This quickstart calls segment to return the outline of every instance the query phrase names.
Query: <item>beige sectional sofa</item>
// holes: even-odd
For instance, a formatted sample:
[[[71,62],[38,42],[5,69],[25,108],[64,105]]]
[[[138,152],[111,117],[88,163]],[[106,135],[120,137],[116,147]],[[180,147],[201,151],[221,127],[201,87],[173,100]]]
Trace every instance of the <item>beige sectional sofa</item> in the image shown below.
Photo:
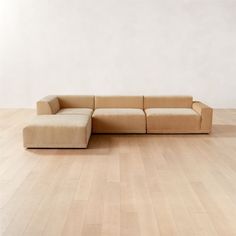
[[[192,96],[96,96],[74,95],[60,95],[56,96],[48,96],[37,102],[37,112],[38,116],[28,125],[23,129],[24,146],[28,148],[37,147],[59,147],[86,148],[88,143],[91,132],[94,133],[210,133],[212,125],[212,121],[213,109],[204,104],[193,100]]]

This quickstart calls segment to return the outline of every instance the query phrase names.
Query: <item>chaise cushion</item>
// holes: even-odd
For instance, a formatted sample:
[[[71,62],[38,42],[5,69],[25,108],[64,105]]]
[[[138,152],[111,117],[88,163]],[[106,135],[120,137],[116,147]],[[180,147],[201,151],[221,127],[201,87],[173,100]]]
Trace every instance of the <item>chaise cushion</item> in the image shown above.
[[[91,117],[84,115],[40,115],[42,116],[37,116],[23,129],[23,133],[24,147],[29,148],[85,148],[87,147],[91,132]]]
[[[200,128],[201,116],[191,108],[148,108],[150,109],[145,109],[145,111],[147,119],[147,133],[189,133],[198,131]]]
[[[91,116],[93,112],[93,110],[89,108],[65,108],[60,110],[55,114],[60,115],[86,115]]]
[[[146,131],[146,125],[145,114],[143,110],[142,109],[124,108],[103,108],[99,109],[96,109],[93,114],[92,118],[93,128],[93,132],[96,133],[145,133]]]

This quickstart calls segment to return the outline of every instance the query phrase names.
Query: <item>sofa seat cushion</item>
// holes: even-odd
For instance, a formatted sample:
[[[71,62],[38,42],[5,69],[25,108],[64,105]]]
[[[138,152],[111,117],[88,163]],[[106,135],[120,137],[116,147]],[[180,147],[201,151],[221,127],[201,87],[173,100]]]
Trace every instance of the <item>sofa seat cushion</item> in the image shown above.
[[[143,110],[142,109],[128,108],[101,108],[95,110],[92,117],[93,128],[93,132],[96,133],[145,133],[146,131],[146,125],[145,114]]]
[[[29,148],[85,148],[87,147],[91,132],[91,117],[84,115],[41,115],[35,117],[23,130],[24,147]]]
[[[55,114],[60,115],[86,115],[91,116],[93,112],[93,109],[87,108],[63,108],[65,109],[61,109]]]
[[[145,109],[145,111],[147,119],[147,133],[189,133],[198,131],[200,128],[201,116],[191,108],[148,108],[150,109]]]

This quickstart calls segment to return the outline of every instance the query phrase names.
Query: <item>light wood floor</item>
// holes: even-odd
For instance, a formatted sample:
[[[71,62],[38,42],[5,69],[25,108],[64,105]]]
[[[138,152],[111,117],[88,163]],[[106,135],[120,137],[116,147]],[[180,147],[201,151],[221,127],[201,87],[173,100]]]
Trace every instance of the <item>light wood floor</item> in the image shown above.
[[[236,235],[236,110],[215,110],[213,131],[211,135],[93,135],[90,141],[89,150],[25,150],[22,146],[22,126],[34,115],[34,111],[25,109],[12,110],[0,109],[0,235],[27,235],[31,236],[44,235],[54,236],[63,235],[95,236],[100,235],[108,236],[112,235],[133,236],[184,235],[189,236],[200,235],[215,236],[213,235],[227,236]]]

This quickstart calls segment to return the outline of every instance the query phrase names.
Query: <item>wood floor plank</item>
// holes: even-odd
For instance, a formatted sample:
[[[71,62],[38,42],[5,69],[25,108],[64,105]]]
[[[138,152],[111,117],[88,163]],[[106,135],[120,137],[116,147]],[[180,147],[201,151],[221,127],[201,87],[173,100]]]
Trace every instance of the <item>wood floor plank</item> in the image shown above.
[[[122,135],[92,135],[88,149],[35,149],[25,150],[22,145],[22,130],[27,121],[35,115],[35,110],[29,109],[0,109],[0,235],[9,236],[19,235],[32,236],[45,235],[80,236],[151,236],[155,235],[166,236],[236,236],[236,109],[224,109],[214,110],[213,130],[210,135],[138,135],[134,134]]]

